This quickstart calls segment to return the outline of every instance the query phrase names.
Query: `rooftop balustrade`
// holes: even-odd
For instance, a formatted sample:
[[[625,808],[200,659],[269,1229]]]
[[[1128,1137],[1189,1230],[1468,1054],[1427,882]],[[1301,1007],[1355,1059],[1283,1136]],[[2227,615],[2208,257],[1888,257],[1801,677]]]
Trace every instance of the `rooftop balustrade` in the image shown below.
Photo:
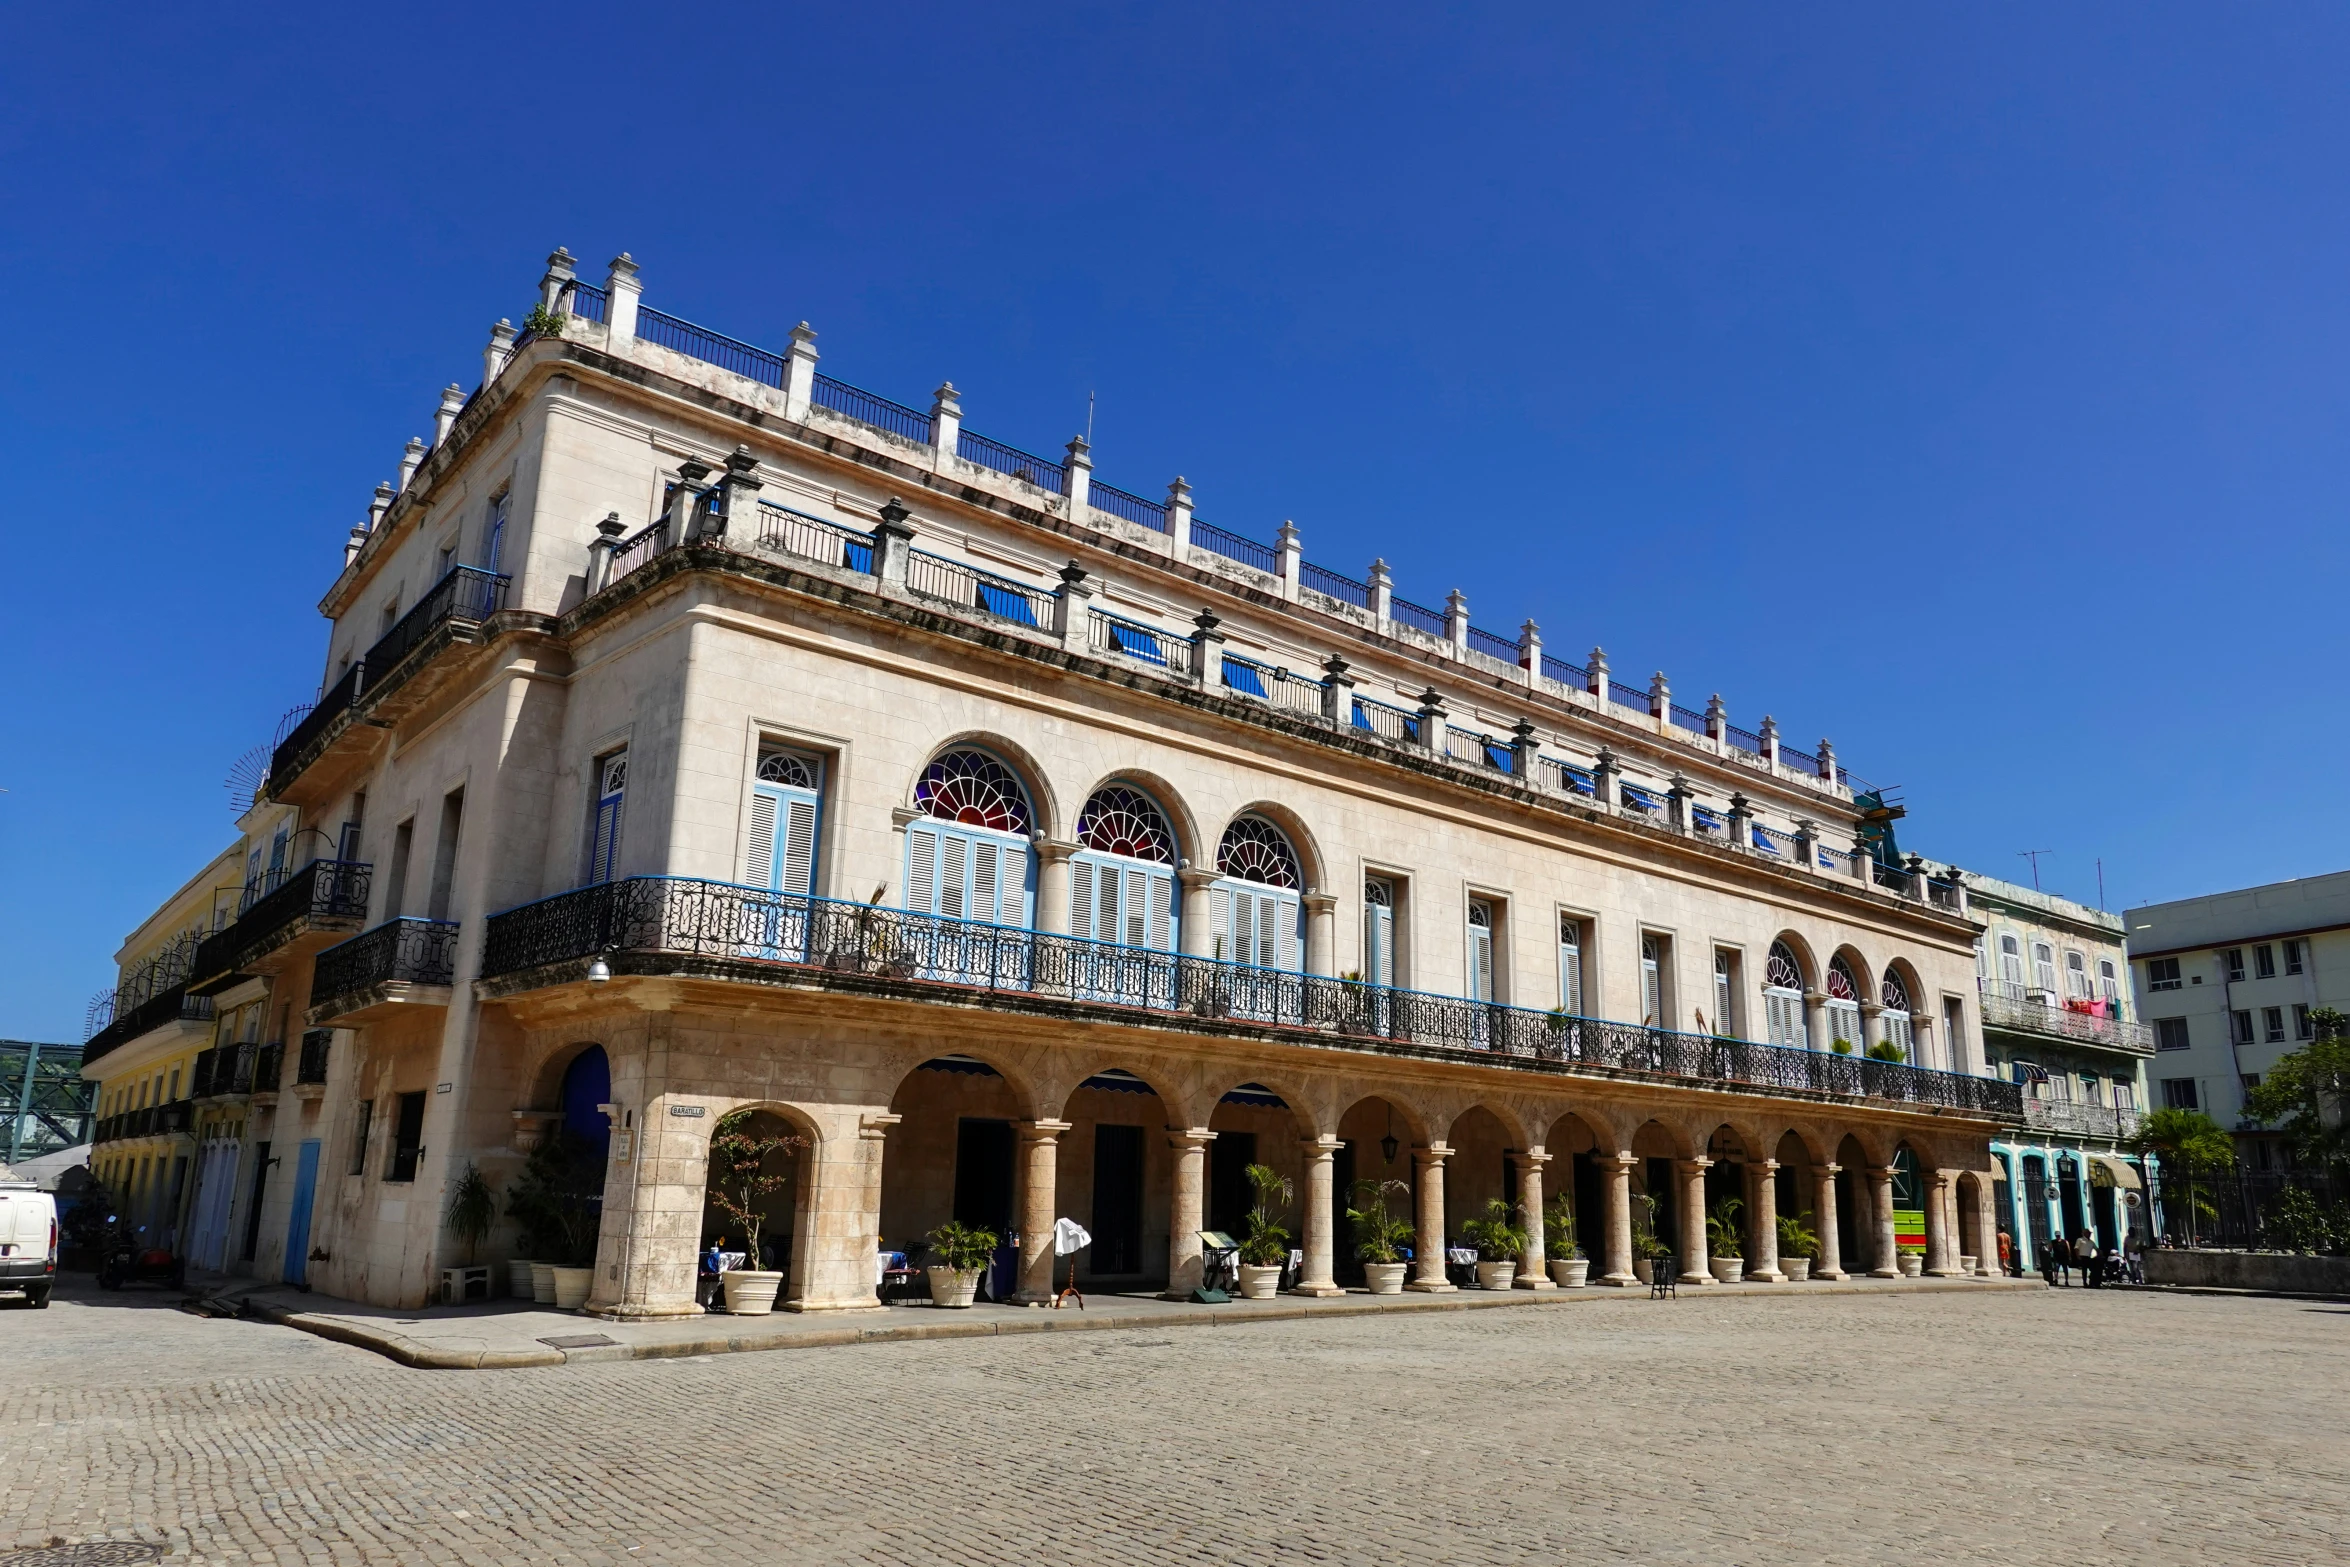
[[[1503,1066],[1566,1067],[1959,1108],[1992,1116],[2021,1117],[2021,1088],[1999,1080],[1742,1040],[1688,1034],[1055,935],[686,878],[644,877],[582,888],[499,913],[487,921],[481,975],[491,981],[603,957],[624,973],[632,956],[649,972],[663,972],[662,958],[720,965],[721,974],[753,979],[764,966],[860,975],[921,990],[1006,992],[1278,1031],[1297,1041],[1345,1049],[1386,1040]],[[582,976],[559,972],[542,983],[571,983]]]
[[[1088,613],[1088,646],[1096,654],[1114,655],[1144,663],[1178,677],[1189,676],[1193,663],[1193,644],[1188,640],[1138,622],[1095,610]]]

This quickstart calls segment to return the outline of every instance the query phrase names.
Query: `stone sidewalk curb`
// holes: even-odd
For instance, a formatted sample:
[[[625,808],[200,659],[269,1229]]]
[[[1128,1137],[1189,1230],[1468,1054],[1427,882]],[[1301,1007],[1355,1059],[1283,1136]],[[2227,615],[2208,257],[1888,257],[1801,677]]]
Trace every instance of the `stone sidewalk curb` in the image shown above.
[[[2098,1287],[2151,1295],[2194,1295],[2224,1298],[2277,1299],[2317,1303],[2350,1304],[2350,1294],[2202,1285],[2109,1284]]]
[[[1502,1309],[1648,1299],[1644,1289],[1585,1288],[1576,1290],[1480,1292],[1336,1300],[1311,1305],[1235,1302],[1231,1305],[1143,1312],[1032,1311],[1016,1318],[761,1331],[740,1329],[699,1338],[566,1349],[553,1348],[452,1350],[331,1314],[294,1309],[256,1296],[247,1301],[251,1312],[264,1320],[383,1355],[407,1367],[432,1370],[488,1370],[616,1361],[663,1359],[795,1348],[994,1337],[1056,1332],[1230,1326],[1412,1312]],[[1944,1292],[1991,1293],[2044,1288],[2036,1282],[1981,1278],[1804,1284],[1753,1288],[1691,1287],[1689,1300],[1790,1298],[1796,1295],[1901,1295]]]

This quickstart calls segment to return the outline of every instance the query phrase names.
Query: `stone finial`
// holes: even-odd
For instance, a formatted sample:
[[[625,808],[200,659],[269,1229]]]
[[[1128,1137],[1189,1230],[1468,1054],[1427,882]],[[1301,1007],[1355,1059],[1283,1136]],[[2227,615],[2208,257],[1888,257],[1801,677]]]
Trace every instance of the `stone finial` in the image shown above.
[[[1066,456],[1068,465],[1072,467],[1081,466],[1088,468],[1092,466],[1090,455],[1090,445],[1082,435],[1073,435],[1066,444]]]
[[[407,489],[417,469],[423,460],[427,450],[421,437],[411,437],[407,443],[398,470],[397,490],[403,492]]]
[[[1202,633],[1213,633],[1221,624],[1221,618],[1211,610],[1203,609],[1193,620],[1195,627]]]
[[[364,546],[370,531],[364,527],[354,527],[350,531],[345,550],[345,567],[349,566]]]
[[[596,527],[599,534],[607,539],[618,539],[627,530],[617,511],[608,513],[606,518],[597,523]]]
[[[635,278],[639,273],[639,267],[633,260],[631,253],[622,252],[608,264],[609,274],[614,277]]]
[[[1834,747],[1831,741],[1824,737],[1819,742],[1817,751],[1821,778],[1833,784],[1837,779],[1837,765]]]
[[[934,418],[942,414],[959,416],[961,412],[958,391],[950,380],[941,383],[935,392],[931,412]]]
[[[452,381],[442,392],[435,419],[435,434],[433,445],[436,450],[445,444],[465,402],[465,396],[460,386]]]
[[[517,333],[510,320],[502,318],[490,328],[490,338],[484,349],[484,371],[482,385],[484,389],[494,382],[513,357]]]
[[[1327,677],[1340,680],[1349,674],[1351,666],[1343,656],[1333,652],[1323,663],[1322,667]]]
[[[1168,488],[1168,498],[1170,507],[1178,502],[1189,505],[1192,490],[1184,476],[1178,475],[1171,482]]]
[[[385,481],[377,485],[369,511],[368,529],[371,533],[380,525],[385,514],[392,503],[396,492],[391,482]]]
[[[1090,573],[1072,558],[1064,567],[1059,569],[1058,576],[1064,586],[1073,588],[1085,581]]]
[[[789,332],[789,341],[796,346],[805,346],[812,349],[818,335],[807,320],[802,320]]]

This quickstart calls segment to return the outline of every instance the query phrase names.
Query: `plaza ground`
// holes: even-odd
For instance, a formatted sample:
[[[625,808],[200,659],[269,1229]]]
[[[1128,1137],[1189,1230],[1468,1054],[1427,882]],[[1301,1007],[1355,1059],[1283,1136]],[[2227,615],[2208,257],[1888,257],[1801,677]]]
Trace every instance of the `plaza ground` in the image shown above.
[[[104,1538],[150,1540],[174,1559],[209,1563],[1264,1562],[2326,1562],[2350,1556],[2348,1306],[2091,1291],[1898,1293],[1691,1292],[1679,1300],[1264,1321],[1234,1332],[1142,1327],[484,1371],[422,1371],[279,1325],[188,1317],[158,1293],[98,1294],[81,1284],[45,1312],[0,1310],[0,1549]]]

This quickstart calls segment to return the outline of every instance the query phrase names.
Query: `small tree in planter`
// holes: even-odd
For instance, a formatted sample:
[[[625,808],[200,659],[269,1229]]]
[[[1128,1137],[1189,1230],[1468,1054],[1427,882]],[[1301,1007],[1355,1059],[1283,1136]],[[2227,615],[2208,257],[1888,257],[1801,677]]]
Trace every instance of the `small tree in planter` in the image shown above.
[[[533,1262],[533,1298],[570,1310],[584,1303],[591,1279],[601,1218],[604,1172],[601,1145],[567,1131],[550,1131],[531,1152],[519,1178],[507,1191],[507,1215],[518,1222],[532,1250],[546,1253],[546,1262]],[[547,1269],[546,1289],[540,1290],[539,1269]]]
[[[1251,1163],[1244,1172],[1255,1194],[1255,1202],[1248,1216],[1239,1250],[1241,1295],[1249,1299],[1270,1299],[1276,1294],[1280,1275],[1287,1261],[1290,1233],[1278,1220],[1286,1214],[1295,1192],[1291,1181],[1268,1166]]]
[[[949,1308],[969,1308],[973,1303],[981,1274],[993,1262],[1000,1238],[992,1231],[950,1221],[931,1230],[925,1238],[932,1259],[927,1268],[933,1306]]]
[[[469,1270],[474,1267],[479,1246],[494,1225],[497,1215],[497,1197],[476,1166],[469,1160],[450,1188],[450,1200],[445,1216],[445,1226],[464,1246],[464,1267]],[[487,1270],[483,1270],[485,1296],[487,1292]]]
[[[723,1277],[726,1306],[730,1314],[769,1315],[784,1275],[780,1270],[759,1269],[765,1201],[790,1184],[790,1168],[769,1169],[772,1155],[796,1153],[807,1141],[797,1134],[754,1131],[758,1111],[736,1110],[720,1120],[711,1140],[708,1192],[710,1202],[744,1235],[747,1267],[728,1271]]]
[[[1717,1281],[1724,1283],[1737,1282],[1743,1275],[1743,1239],[1739,1216],[1744,1206],[1743,1198],[1728,1196],[1717,1202],[1705,1219],[1711,1270]]]
[[[1808,1210],[1800,1217],[1781,1215],[1777,1221],[1781,1267],[1791,1282],[1807,1282],[1820,1247],[1819,1237],[1804,1221],[1811,1217]]]
[[[1652,1194],[1634,1193],[1631,1214],[1635,1274],[1641,1283],[1652,1283],[1655,1262],[1673,1255],[1671,1248],[1657,1235],[1655,1227],[1658,1201]]]
[[[1481,1289],[1509,1289],[1513,1283],[1518,1260],[1526,1249],[1528,1239],[1525,1227],[1519,1221],[1520,1209],[1501,1197],[1488,1200],[1483,1216],[1463,1222],[1462,1233],[1478,1250],[1477,1274]]]
[[[1576,1221],[1571,1192],[1562,1190],[1551,1198],[1545,1209],[1545,1234],[1547,1266],[1553,1282],[1562,1288],[1581,1288],[1586,1284],[1590,1263],[1577,1239]]]
[[[1384,1181],[1358,1180],[1353,1189],[1354,1204],[1346,1215],[1355,1236],[1357,1255],[1365,1265],[1366,1285],[1372,1295],[1400,1294],[1404,1280],[1403,1253],[1415,1244],[1416,1229],[1408,1218],[1397,1218],[1391,1204],[1400,1195],[1408,1204],[1410,1193],[1409,1183],[1393,1179]]]

